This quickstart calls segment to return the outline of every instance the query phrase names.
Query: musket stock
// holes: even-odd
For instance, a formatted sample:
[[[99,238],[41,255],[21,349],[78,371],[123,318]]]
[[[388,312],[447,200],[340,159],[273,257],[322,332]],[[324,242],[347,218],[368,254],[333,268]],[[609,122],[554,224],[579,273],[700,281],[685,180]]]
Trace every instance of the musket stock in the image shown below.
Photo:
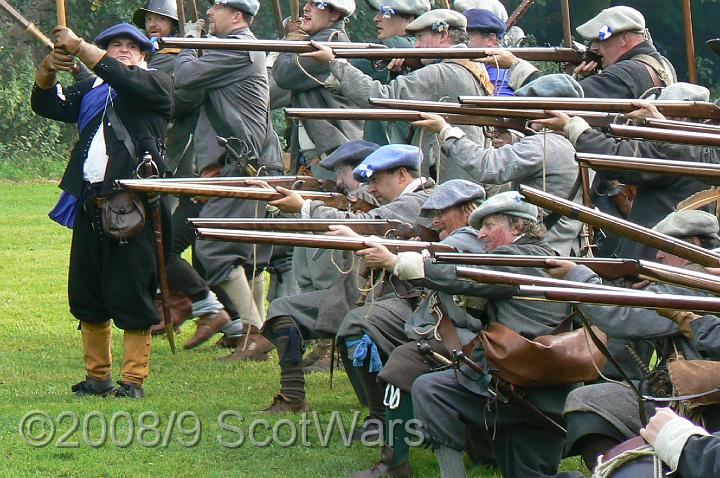
[[[615,233],[646,245],[669,253],[707,267],[720,267],[720,255],[676,238],[652,230],[626,220],[620,219],[613,216],[572,202],[565,199],[521,184],[519,191],[524,197],[527,202],[543,208]]]
[[[376,237],[352,237],[273,232],[253,231],[237,231],[209,228],[197,228],[199,239],[248,243],[254,243],[342,250],[356,251],[368,248],[366,243],[371,242],[384,245],[393,253],[406,252],[410,251],[419,252],[426,250],[433,252],[452,252],[456,249],[446,244],[434,242],[388,239]]]
[[[243,40],[228,38],[221,39],[168,37],[161,37],[159,41],[161,48],[202,49],[206,50],[215,49],[250,51],[269,51],[299,53],[309,53],[317,50],[309,41],[269,40]],[[347,48],[358,49],[386,49],[385,45],[372,43],[334,42],[319,42],[335,49],[343,49]]]
[[[637,100],[625,99],[566,98],[558,97],[542,97],[536,98],[514,97],[492,97],[462,96],[458,99],[461,104],[477,108],[509,108],[555,110],[569,110],[594,111],[612,113],[627,113],[637,110],[637,106],[632,104]],[[665,116],[720,120],[720,108],[712,102],[661,100],[650,101]]]
[[[648,158],[641,158],[584,153],[576,153],[576,157],[580,165],[597,169],[618,170],[625,171],[629,170],[667,175],[691,177],[715,184],[720,183],[720,165],[685,161],[664,160]]]
[[[195,227],[237,230],[271,231],[280,232],[305,232],[322,233],[330,231],[330,226],[337,225],[344,225],[349,227],[358,234],[365,236],[369,235],[399,239],[407,239],[418,237],[426,241],[439,241],[437,232],[428,229],[416,227],[410,224],[396,220],[370,219],[311,219],[289,218],[274,219],[268,218],[255,219],[245,218],[189,218],[188,223]]]
[[[253,187],[247,187],[191,185],[170,182],[162,183],[151,180],[116,180],[117,187],[144,193],[160,193],[196,197],[213,197],[268,201],[278,200],[286,196],[273,189]],[[367,211],[375,207],[361,200],[352,200],[343,194],[311,191],[296,191],[305,199],[322,201],[327,205],[338,209],[347,210]]]
[[[410,122],[423,119],[420,111],[386,109],[382,108],[367,109],[339,108],[285,108],[286,117],[294,119],[357,120],[403,121]],[[449,123],[459,125],[492,126],[499,128],[504,128],[524,130],[526,125],[526,120],[487,116],[463,115],[442,113],[443,118]]]
[[[474,59],[488,57],[487,48],[390,48],[379,50],[354,48],[340,49],[333,44],[329,44],[337,58],[353,59],[362,58],[377,60],[391,60],[396,58],[415,59]],[[578,64],[582,62],[583,53],[573,49],[555,47],[547,48],[533,47],[531,48],[509,48],[501,49],[513,53],[516,57],[531,61],[547,61]]]
[[[614,124],[609,126],[611,134],[618,137],[631,138],[668,142],[697,145],[706,146],[720,146],[720,134],[716,133],[683,131],[676,131],[658,128],[631,126]]]

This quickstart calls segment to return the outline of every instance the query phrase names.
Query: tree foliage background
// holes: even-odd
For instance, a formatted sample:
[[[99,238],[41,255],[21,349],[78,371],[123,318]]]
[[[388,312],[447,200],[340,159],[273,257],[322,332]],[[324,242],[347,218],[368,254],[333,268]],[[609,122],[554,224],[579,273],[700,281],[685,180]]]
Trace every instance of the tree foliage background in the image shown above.
[[[0,163],[14,161],[20,168],[37,169],[37,164],[51,162],[61,165],[67,156],[67,151],[75,139],[75,128],[71,125],[63,125],[36,117],[29,108],[29,94],[32,88],[35,68],[46,53],[44,47],[31,38],[3,10],[0,14],[0,69],[3,73],[0,83]],[[573,27],[583,22],[604,8],[616,5],[631,5],[644,13],[656,45],[674,64],[681,79],[688,79],[681,2],[677,0],[644,0],[622,1],[594,0],[569,0]],[[128,21],[135,9],[145,3],[140,1],[100,0],[67,0],[68,25],[85,38],[92,38],[105,28],[119,21]],[[720,0],[694,0],[692,4],[699,79],[700,83],[713,89],[715,98],[720,91],[720,57],[715,56],[704,44],[709,38],[720,37],[720,29],[716,21]],[[538,0],[518,23],[538,44],[559,45],[562,40],[562,32],[559,0]],[[23,15],[49,34],[56,22],[55,2],[51,0],[10,0],[11,4]],[[365,0],[357,0],[359,10],[347,26],[351,37],[355,41],[372,40],[374,36],[372,17]],[[262,0],[260,12],[252,28],[258,38],[278,38],[279,34],[274,18],[270,0]],[[521,0],[502,0],[510,13]],[[195,0],[203,16],[208,0]],[[279,0],[285,15],[289,15],[289,1]],[[187,15],[189,11],[189,0],[185,0]]]

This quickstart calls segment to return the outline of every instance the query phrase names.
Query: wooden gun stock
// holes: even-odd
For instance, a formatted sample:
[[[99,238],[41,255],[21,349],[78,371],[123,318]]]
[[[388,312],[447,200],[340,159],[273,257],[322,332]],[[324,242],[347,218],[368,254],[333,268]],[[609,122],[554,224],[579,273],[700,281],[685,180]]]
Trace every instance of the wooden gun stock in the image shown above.
[[[161,183],[151,180],[119,180],[115,182],[118,187],[142,193],[159,193],[196,197],[216,197],[268,201],[272,201],[286,197],[273,189],[250,187],[188,185],[173,182]],[[305,199],[323,201],[328,206],[343,210],[351,210],[366,212],[375,207],[361,200],[352,200],[343,194],[311,191],[296,191]]]
[[[533,4],[534,4],[535,0],[523,0],[511,14],[508,18],[506,22],[506,30],[509,29],[516,24],[519,20]]]
[[[639,225],[587,207],[579,205],[565,199],[521,184],[519,191],[524,197],[527,202],[546,209],[615,233],[649,246],[689,260],[698,264],[708,267],[718,267],[720,263],[720,255],[676,238],[657,232]]]

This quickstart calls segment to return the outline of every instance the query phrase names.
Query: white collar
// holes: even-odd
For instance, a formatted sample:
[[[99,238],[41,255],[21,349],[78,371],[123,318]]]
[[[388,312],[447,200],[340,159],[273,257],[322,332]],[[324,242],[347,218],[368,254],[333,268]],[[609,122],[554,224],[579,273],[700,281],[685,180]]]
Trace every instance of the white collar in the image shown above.
[[[405,188],[400,195],[401,196],[407,193],[410,193],[416,191],[420,186],[425,184],[428,181],[427,178],[421,177],[415,179],[410,183]]]

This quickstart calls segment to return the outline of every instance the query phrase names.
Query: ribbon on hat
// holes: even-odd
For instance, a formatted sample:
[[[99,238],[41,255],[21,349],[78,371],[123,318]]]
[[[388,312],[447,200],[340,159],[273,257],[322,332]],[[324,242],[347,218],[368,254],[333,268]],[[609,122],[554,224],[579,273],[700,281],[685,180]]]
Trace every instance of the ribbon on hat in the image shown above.
[[[373,175],[374,171],[373,167],[366,164],[360,164],[358,167],[358,173],[361,177],[365,178],[369,178]]]
[[[383,18],[391,18],[392,16],[397,14],[396,10],[393,8],[389,6],[385,5],[381,5],[380,10],[383,14]]]
[[[438,20],[432,23],[432,30],[436,32],[441,32],[448,31],[449,29],[449,25],[446,21],[442,20]]]
[[[526,198],[524,196],[518,193],[515,197],[514,199],[518,202],[524,202],[522,201]]]
[[[152,46],[152,52],[155,52],[159,50],[159,41],[157,37],[155,36],[151,37],[150,38],[150,42]]]
[[[611,37],[613,32],[612,28],[608,25],[604,25],[600,30],[598,34],[598,39],[601,41],[605,40]]]
[[[325,2],[320,0],[315,0],[314,2],[313,0],[313,5],[319,9],[323,10],[327,8],[328,7],[328,3]]]

